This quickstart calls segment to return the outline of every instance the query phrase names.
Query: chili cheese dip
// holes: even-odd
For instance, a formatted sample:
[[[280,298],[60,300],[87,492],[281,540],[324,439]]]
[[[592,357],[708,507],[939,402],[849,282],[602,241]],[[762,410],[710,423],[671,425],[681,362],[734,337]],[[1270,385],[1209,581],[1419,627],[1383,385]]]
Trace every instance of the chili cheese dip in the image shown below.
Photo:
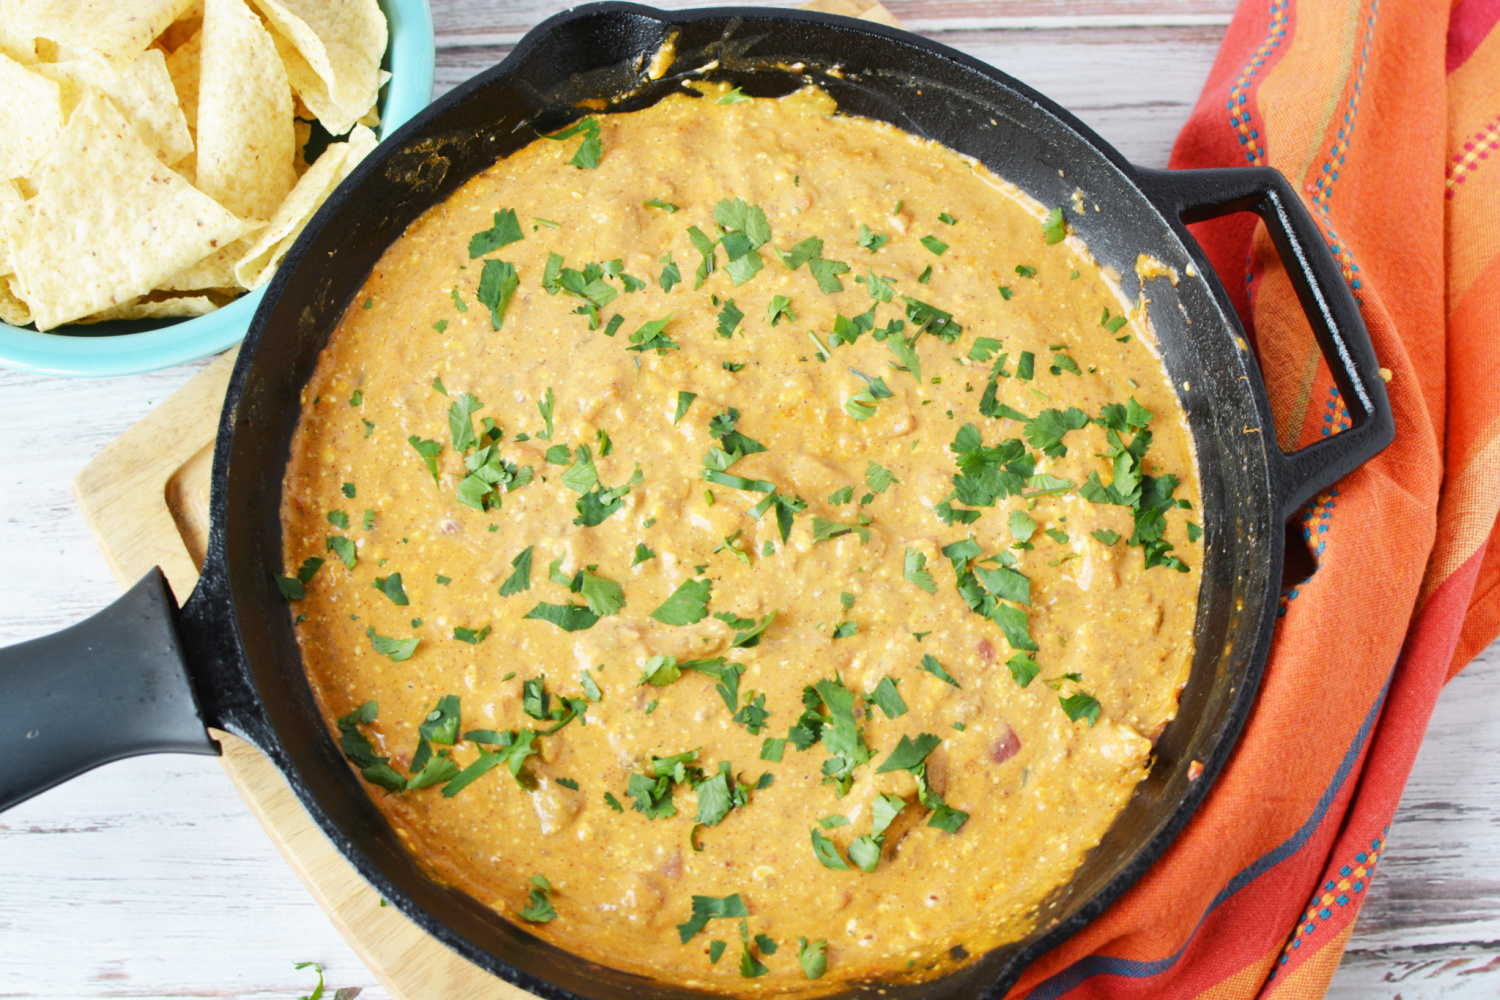
[[[1151,344],[1145,317],[1098,268],[1066,223],[968,158],[880,123],[840,115],[821,91],[763,100],[704,84],[638,112],[589,117],[494,164],[422,216],[385,254],[331,337],[305,393],[283,495],[285,593],[312,684],[338,741],[400,837],[431,872],[539,936],[589,960],[672,983],[740,995],[828,992],[852,981],[927,979],[1032,929],[1038,902],[1068,878],[1128,802],[1189,673],[1201,558],[1197,477],[1186,420]]]

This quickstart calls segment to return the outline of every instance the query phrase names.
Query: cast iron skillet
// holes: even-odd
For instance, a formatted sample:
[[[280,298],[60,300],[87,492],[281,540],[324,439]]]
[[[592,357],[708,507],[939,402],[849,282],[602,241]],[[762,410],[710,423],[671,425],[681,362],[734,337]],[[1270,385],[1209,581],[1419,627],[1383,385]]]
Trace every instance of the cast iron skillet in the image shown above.
[[[949,955],[936,980],[852,985],[850,995],[882,988],[899,998],[1001,996],[1035,957],[1081,928],[1134,883],[1182,829],[1225,762],[1252,704],[1274,627],[1286,520],[1301,504],[1383,449],[1394,438],[1393,420],[1368,334],[1320,232],[1282,176],[1264,168],[1166,173],[1137,169],[1059,106],[994,69],[941,45],[874,24],[807,12],[729,7],[671,13],[623,3],[600,3],[562,13],[530,32],[503,63],[453,91],[382,143],[318,213],[271,284],[238,359],[221,420],[214,459],[210,544],[200,583],[180,610],[156,571],[109,608],[64,632],[0,652],[0,809],[90,768],[127,755],[159,751],[215,753],[204,726],[233,731],[267,752],[333,843],[386,899],[458,952],[513,983],[548,998],[699,995],[585,962],[531,936],[464,894],[431,881],[406,852],[335,745],[305,678],[288,611],[272,579],[281,569],[280,491],[303,387],[327,338],[381,253],[416,218],[484,166],[579,116],[580,101],[603,98],[622,111],[647,106],[717,59],[709,75],[760,96],[784,94],[812,80],[832,94],[844,112],[879,119],[977,158],[1046,205],[1067,205],[1078,188],[1088,210],[1066,216],[1101,264],[1115,268],[1133,298],[1138,252],[1177,268],[1181,281],[1152,280],[1147,291],[1165,365],[1188,413],[1200,465],[1206,539],[1193,669],[1177,717],[1157,743],[1155,765],[1118,821],[1072,879],[1043,903],[1035,931],[1027,939],[978,956]],[[1247,209],[1261,215],[1286,265],[1355,426],[1289,456],[1279,451],[1263,384],[1223,290],[1183,223]],[[647,81],[640,70],[662,42],[675,34],[678,56],[664,79]]]

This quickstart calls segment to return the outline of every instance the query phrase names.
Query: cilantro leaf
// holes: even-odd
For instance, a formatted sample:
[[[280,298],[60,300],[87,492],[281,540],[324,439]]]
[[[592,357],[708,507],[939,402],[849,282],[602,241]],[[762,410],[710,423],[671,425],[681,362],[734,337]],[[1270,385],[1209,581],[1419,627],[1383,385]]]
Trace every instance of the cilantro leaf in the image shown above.
[[[889,236],[870,230],[868,226],[861,224],[859,236],[856,241],[857,245],[867,249],[872,254],[876,252],[889,241]]]
[[[591,612],[600,617],[605,617],[617,614],[626,603],[621,585],[615,582],[593,574],[585,570],[581,574],[581,592]]]
[[[1071,407],[1065,411],[1050,408],[1043,411],[1025,425],[1024,431],[1029,442],[1050,457],[1061,457],[1067,455],[1067,448],[1062,442],[1063,435],[1068,431],[1081,429],[1087,425],[1089,419],[1081,409]]]
[[[524,237],[514,209],[505,209],[494,213],[494,224],[491,229],[474,234],[469,241],[468,250],[470,259],[475,259],[509,244],[522,240]]]
[[[948,250],[950,246],[931,234],[919,240],[925,248],[935,255],[940,256]]]
[[[904,734],[888,758],[876,768],[876,773],[885,773],[897,770],[911,770],[921,765],[927,757],[941,742],[941,737],[923,733],[914,741]]]
[[[883,492],[892,485],[900,482],[892,472],[873,461],[869,461],[865,470],[865,482],[872,492],[878,494]]]
[[[338,556],[348,569],[352,570],[357,562],[355,543],[350,538],[329,535],[326,539],[326,551],[333,551]]]
[[[730,338],[743,317],[743,312],[736,307],[733,299],[728,299],[718,315],[717,333],[724,338]]]
[[[681,347],[663,332],[674,314],[669,313],[660,319],[646,322],[630,336],[631,346],[627,350],[641,352],[654,349],[658,355],[664,355],[667,350],[677,350]]]
[[[848,865],[841,856],[835,844],[815,828],[810,830],[812,847],[816,858],[824,867],[836,870],[848,870]]]
[[[584,630],[593,626],[598,620],[599,616],[585,605],[565,604],[555,604],[540,602],[523,617],[548,622],[568,632]]]
[[[930,654],[924,654],[918,668],[929,673],[943,681],[957,688],[961,688],[960,684],[944,669],[937,659]]]
[[[453,632],[453,639],[472,645],[476,645],[488,637],[492,630],[488,625],[478,631],[457,625]]]
[[[817,980],[825,974],[827,966],[826,948],[827,940],[819,940],[810,942],[805,938],[799,937],[799,952],[798,959],[807,980]]]
[[[408,443],[419,453],[433,478],[434,482],[438,482],[438,475],[436,459],[442,448],[441,443],[433,440],[422,439],[415,435],[408,437]]]
[[[897,681],[886,674],[871,693],[869,697],[872,702],[883,711],[887,718],[894,719],[906,714],[909,709],[897,690]]]
[[[819,237],[809,237],[795,245],[790,252],[777,251],[780,258],[787,267],[794,271],[809,261],[821,257],[824,242]]]
[[[371,640],[373,648],[377,653],[388,656],[392,660],[398,662],[405,661],[411,657],[418,645],[420,640],[415,638],[407,639],[397,639],[377,635],[373,626],[367,628],[366,634]]]
[[[878,866],[881,850],[881,839],[871,835],[861,835],[851,842],[848,849],[849,859],[864,872],[873,873]]]
[[[1061,206],[1051,210],[1043,221],[1043,235],[1046,244],[1051,245],[1061,242],[1065,239],[1067,230]]]
[[[677,205],[663,201],[661,198],[655,198],[642,204],[646,207],[651,207],[660,209],[665,211],[669,214],[674,214],[679,210]]]
[[[374,589],[381,591],[394,604],[400,606],[408,605],[409,601],[403,587],[400,572],[392,574],[388,577],[376,577],[374,581]]]
[[[850,268],[848,264],[840,261],[832,261],[819,257],[808,260],[808,266],[822,291],[829,294],[843,291],[843,286],[837,275],[849,272]]]
[[[1024,688],[1040,673],[1040,667],[1031,657],[1024,653],[1019,652],[1012,655],[1007,661],[1007,666],[1013,678],[1018,685]]]
[[[642,543],[637,543],[634,555],[631,564],[632,567],[648,560],[656,557],[656,551]]]
[[[1080,690],[1068,696],[1060,696],[1060,704],[1070,720],[1075,722],[1081,719],[1087,719],[1091,727],[1097,722],[1101,709],[1100,703],[1092,695]]]
[[[692,899],[692,916],[688,921],[677,926],[682,944],[686,944],[690,940],[707,925],[708,920],[719,918],[748,918],[749,912],[739,894],[734,894],[720,898],[694,895]]]
[[[674,425],[678,424],[688,411],[694,400],[698,397],[696,393],[680,390],[677,395],[676,410],[672,421]]]
[[[478,301],[489,309],[492,329],[497,331],[501,330],[504,318],[512,297],[519,286],[519,278],[514,266],[507,262],[489,258],[484,263],[476,295]]]
[[[707,616],[707,606],[713,582],[708,579],[690,579],[683,582],[660,606],[650,613],[652,617],[666,624],[679,626],[697,623]]]
[[[936,584],[931,572],[926,569],[927,560],[925,555],[913,547],[908,547],[905,552],[904,563],[904,578],[922,590],[930,594],[936,594]]]

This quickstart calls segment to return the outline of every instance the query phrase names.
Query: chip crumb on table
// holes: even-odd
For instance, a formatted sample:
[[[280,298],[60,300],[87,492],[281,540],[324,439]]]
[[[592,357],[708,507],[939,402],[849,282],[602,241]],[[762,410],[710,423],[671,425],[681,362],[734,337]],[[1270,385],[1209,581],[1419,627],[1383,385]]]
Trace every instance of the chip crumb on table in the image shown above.
[[[103,4],[82,0],[0,0],[0,183],[0,322],[44,331],[75,323],[200,316],[265,283],[317,208],[374,146],[388,26],[375,0],[330,5],[319,0],[143,0]]]

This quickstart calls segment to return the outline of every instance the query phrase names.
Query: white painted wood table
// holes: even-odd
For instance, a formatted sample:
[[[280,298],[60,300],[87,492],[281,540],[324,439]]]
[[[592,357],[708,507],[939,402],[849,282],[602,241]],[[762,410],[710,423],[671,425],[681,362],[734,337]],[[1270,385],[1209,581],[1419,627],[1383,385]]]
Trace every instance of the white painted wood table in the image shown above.
[[[104,767],[0,816],[0,998],[197,997],[288,999],[306,995],[315,980],[293,963],[319,961],[332,987],[363,987],[366,1000],[387,996],[329,924],[246,809],[217,763],[210,758],[155,756]],[[1495,997],[1500,993],[1500,714],[1490,708],[1491,685],[1500,684],[1499,644],[1452,683],[1441,699],[1346,958],[1329,995],[1344,1000]],[[1059,100],[1140,165],[1161,166],[1200,89],[1234,5],[1229,0],[892,0],[887,5],[911,28],[989,62]],[[0,371],[0,646],[55,631],[106,605],[119,593],[68,490],[73,476],[99,450],[204,366],[203,361],[154,374],[97,381],[60,380]],[[499,60],[527,29],[554,11],[545,1],[434,0],[439,93]],[[664,0],[663,7],[691,6],[690,0]]]

